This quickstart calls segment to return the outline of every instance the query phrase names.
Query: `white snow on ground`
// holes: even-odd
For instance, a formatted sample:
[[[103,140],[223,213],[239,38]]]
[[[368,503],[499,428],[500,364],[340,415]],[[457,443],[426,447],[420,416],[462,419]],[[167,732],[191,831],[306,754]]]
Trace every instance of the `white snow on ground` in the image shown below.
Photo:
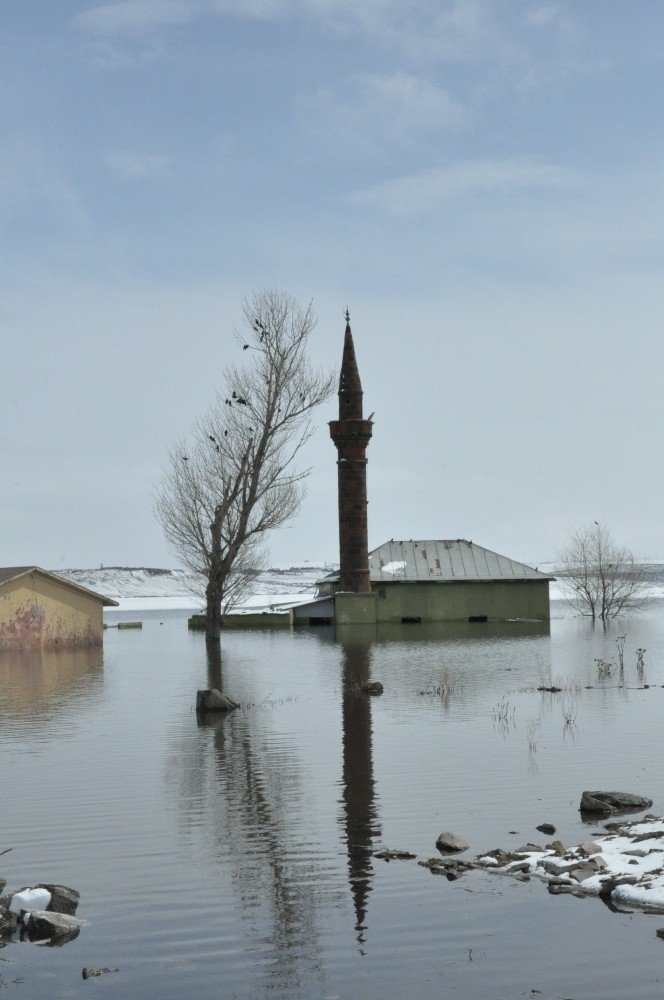
[[[119,610],[183,609],[198,610],[202,607],[202,598],[195,593],[203,594],[204,586],[194,573],[187,570],[119,567],[83,570],[79,569],[58,571],[58,575],[119,602]],[[307,563],[301,566],[273,567],[256,576],[254,594],[243,606],[243,611],[269,610],[271,605],[289,606],[307,601],[313,596],[316,581],[330,572],[334,566]]]
[[[612,903],[645,909],[664,906],[664,818],[647,817],[642,820],[624,823],[605,836],[593,838],[592,845],[586,844],[561,856],[553,849],[514,851],[515,859],[496,867],[496,860],[489,855],[478,858],[477,864],[505,873],[522,870],[525,862],[529,873],[549,882],[553,880],[567,884],[583,894],[599,895],[608,879],[627,880],[614,888],[610,896]]]
[[[109,568],[60,570],[58,574],[78,584],[118,601],[122,610],[177,609],[201,609],[202,599],[196,595],[197,583],[199,594],[205,590],[194,574],[187,570],[175,569],[108,567]],[[328,565],[307,563],[300,566],[270,568],[256,577],[254,595],[244,607],[249,610],[268,609],[271,603],[281,603],[291,600],[297,604],[296,594],[300,596],[300,604],[314,595],[315,582],[330,573],[335,567]],[[648,567],[652,572],[652,581],[648,589],[648,597],[664,599],[664,564],[654,563]],[[383,566],[383,571],[397,578],[402,574],[405,563],[396,561]],[[550,583],[550,597],[552,601],[564,599],[563,584],[559,581]],[[538,567],[544,572],[551,572],[552,568],[546,564]]]

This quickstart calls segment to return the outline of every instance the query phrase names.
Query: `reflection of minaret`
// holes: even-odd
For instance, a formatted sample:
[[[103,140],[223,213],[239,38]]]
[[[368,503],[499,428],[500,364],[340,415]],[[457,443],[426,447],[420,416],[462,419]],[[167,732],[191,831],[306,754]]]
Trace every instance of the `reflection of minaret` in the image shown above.
[[[366,470],[366,449],[372,435],[372,421],[363,419],[362,398],[363,394],[355,355],[352,334],[347,310],[344,346],[339,387],[339,420],[330,422],[330,434],[338,452],[338,495],[339,517],[340,569],[339,591],[356,593],[370,593],[368,558],[367,497]]]
[[[380,833],[376,818],[373,771],[371,713],[371,697],[362,693],[362,686],[370,681],[370,639],[363,640],[354,635],[354,639],[343,643],[342,683],[343,687],[342,719],[343,733],[343,800],[349,876],[356,917],[356,929],[360,943],[364,941],[366,911],[373,873],[372,855],[373,841]]]

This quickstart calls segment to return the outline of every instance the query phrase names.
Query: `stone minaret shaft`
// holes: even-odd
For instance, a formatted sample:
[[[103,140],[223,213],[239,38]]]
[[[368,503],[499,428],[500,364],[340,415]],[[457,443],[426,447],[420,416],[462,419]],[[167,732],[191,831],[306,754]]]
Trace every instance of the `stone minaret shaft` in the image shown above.
[[[372,434],[372,421],[362,418],[362,389],[355,354],[348,312],[347,313],[344,345],[339,387],[339,420],[330,422],[330,435],[338,451],[338,489],[340,564],[339,591],[358,593],[370,593],[368,558],[367,497],[366,470],[366,449]]]

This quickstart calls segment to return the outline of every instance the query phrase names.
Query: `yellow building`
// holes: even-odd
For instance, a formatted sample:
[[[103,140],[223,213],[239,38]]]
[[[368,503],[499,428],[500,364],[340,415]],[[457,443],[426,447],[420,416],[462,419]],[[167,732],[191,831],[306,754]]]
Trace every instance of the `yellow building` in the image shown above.
[[[34,566],[0,568],[0,649],[33,647],[50,648],[69,648],[94,646],[103,643],[103,606],[117,606],[117,602]]]

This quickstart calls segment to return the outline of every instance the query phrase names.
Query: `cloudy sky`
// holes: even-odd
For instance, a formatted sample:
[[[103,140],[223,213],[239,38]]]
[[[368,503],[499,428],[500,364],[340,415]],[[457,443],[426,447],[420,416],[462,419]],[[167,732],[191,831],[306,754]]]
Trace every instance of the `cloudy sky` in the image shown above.
[[[659,3],[594,0],[149,0],[4,0],[0,25],[0,400],[0,565],[35,563],[52,568],[107,564],[174,565],[152,511],[152,491],[170,445],[213,400],[225,365],[237,359],[242,297],[271,286],[313,302],[320,320],[311,347],[317,361],[339,367],[345,306],[350,309],[367,410],[375,410],[374,438],[369,449],[370,546],[393,538],[464,537],[533,564],[551,559],[571,527],[599,519],[635,551],[664,559],[664,470],[658,446],[663,419],[664,244],[664,16]],[[336,559],[336,455],[326,427],[336,408],[330,400],[306,457],[313,470],[300,518],[271,538],[272,562]]]

